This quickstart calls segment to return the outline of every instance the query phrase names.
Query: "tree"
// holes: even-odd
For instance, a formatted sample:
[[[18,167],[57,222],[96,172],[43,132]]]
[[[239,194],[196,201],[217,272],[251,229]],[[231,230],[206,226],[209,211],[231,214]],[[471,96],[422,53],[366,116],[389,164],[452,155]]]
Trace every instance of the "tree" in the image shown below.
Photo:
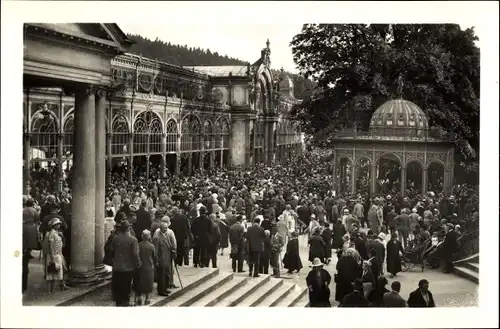
[[[475,157],[474,149],[479,152],[479,50],[474,43],[478,39],[473,29],[461,30],[458,24],[379,24],[375,25],[353,24],[334,25],[330,24],[306,24],[291,42],[294,60],[304,77],[311,78],[318,83],[319,89],[293,111],[294,116],[302,122],[305,130],[311,133],[320,133],[321,139],[316,137],[315,142],[328,141],[336,125],[356,125],[367,130],[372,113],[376,108],[391,98],[402,97],[417,104],[427,115],[430,125],[441,131],[444,138],[457,142],[463,157]],[[398,88],[398,80],[403,82],[402,88]]]

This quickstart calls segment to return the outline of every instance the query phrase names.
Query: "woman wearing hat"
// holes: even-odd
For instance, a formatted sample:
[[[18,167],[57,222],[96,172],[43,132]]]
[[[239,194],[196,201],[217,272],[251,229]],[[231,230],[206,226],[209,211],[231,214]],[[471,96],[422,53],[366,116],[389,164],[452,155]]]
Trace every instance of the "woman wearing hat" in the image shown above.
[[[283,259],[284,269],[288,269],[288,273],[292,273],[294,270],[298,273],[303,266],[300,257],[299,249],[298,232],[292,232],[291,237],[287,245],[286,253]]]
[[[309,307],[331,307],[330,300],[330,292],[329,285],[331,281],[331,276],[327,270],[323,269],[323,264],[319,258],[315,258],[312,263],[312,269],[306,278],[306,282],[308,287],[309,293]]]
[[[351,248],[347,248],[342,254],[336,265],[337,274],[335,276],[336,287],[335,300],[339,302],[348,294],[353,291],[352,283],[356,278],[361,277],[361,273],[362,274],[360,265],[358,262],[355,249]]]
[[[48,290],[50,294],[54,292],[56,282],[59,282],[61,289],[64,290],[68,289],[64,282],[64,271],[66,267],[65,261],[62,253],[63,241],[59,231],[62,221],[58,218],[53,218],[48,224],[48,231],[45,235],[43,242],[43,249],[45,269],[45,278],[48,283]]]
[[[136,293],[136,298],[135,305],[142,305],[142,294],[145,294],[145,298],[144,305],[150,305],[150,295],[153,291],[154,277],[154,267],[156,256],[154,245],[151,242],[151,232],[145,229],[142,233],[142,240],[139,244],[139,255],[141,262],[141,266],[138,270],[134,280]]]

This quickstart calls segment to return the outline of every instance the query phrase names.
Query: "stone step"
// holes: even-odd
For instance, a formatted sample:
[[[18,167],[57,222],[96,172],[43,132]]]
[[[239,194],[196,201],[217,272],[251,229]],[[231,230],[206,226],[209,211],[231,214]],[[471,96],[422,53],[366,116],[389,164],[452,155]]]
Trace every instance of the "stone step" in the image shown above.
[[[268,275],[260,275],[260,278],[247,277],[249,281],[246,281],[244,285],[239,288],[230,295],[213,305],[217,307],[232,307],[237,305],[244,300],[256,290],[265,284],[270,281],[271,277]],[[238,277],[242,277],[240,274]]]
[[[470,262],[479,263],[479,253],[473,255],[468,257],[454,262],[454,264],[458,266],[464,263]]]
[[[247,283],[250,278],[246,277],[240,277],[234,276],[231,280],[216,289],[197,301],[190,306],[195,307],[210,307],[215,305],[222,300],[228,296],[234,293],[243,286]]]
[[[457,275],[467,279],[476,283],[479,283],[479,273],[472,270],[468,268],[461,266],[455,266],[454,269],[454,273]]]
[[[477,273],[479,273],[479,263],[473,262],[468,262],[464,264],[463,265],[463,266]]]
[[[242,307],[253,307],[258,305],[271,294],[282,286],[284,282],[283,279],[270,278],[270,280],[260,287],[256,289],[243,300],[235,306]]]
[[[297,301],[292,307],[309,307],[309,295],[306,293],[298,300]]]
[[[285,298],[284,298],[276,305],[274,306],[281,307],[291,307],[295,306],[300,299],[305,296],[308,298],[307,289],[308,288],[302,288],[297,285],[294,286],[294,287]]]
[[[280,287],[270,294],[268,294],[266,298],[259,304],[256,306],[261,307],[273,307],[277,305],[289,294],[294,290],[296,284],[284,282]]]
[[[226,273],[217,275],[210,279],[204,282],[197,287],[193,289],[187,289],[185,293],[177,298],[169,302],[166,306],[171,307],[183,307],[190,306],[212,292],[223,286],[234,278],[234,273]]]
[[[155,283],[153,288],[153,292],[151,295],[151,304],[148,306],[160,306],[169,301],[175,299],[183,294],[188,290],[193,289],[204,282],[215,276],[219,273],[219,269],[197,269],[186,267],[179,267],[179,271],[184,289],[180,288],[180,283],[176,274],[174,276],[174,282],[179,288],[169,289],[172,293],[168,296],[159,296],[156,291],[157,284]],[[64,304],[64,306],[114,306],[114,303],[112,299],[111,282],[108,282],[106,285],[102,285],[97,288],[81,297]],[[132,293],[130,300],[131,306],[134,301],[134,293]]]

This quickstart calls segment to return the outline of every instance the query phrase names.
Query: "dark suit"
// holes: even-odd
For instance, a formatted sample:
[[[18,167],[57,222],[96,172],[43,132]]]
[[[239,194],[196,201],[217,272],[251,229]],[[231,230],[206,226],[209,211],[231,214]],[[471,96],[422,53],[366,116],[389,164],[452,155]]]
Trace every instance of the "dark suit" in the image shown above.
[[[112,265],[113,269],[112,276],[112,288],[113,298],[117,306],[128,306],[132,280],[134,277],[136,269],[141,266],[141,263],[139,253],[139,245],[137,239],[129,234],[124,233],[115,235],[111,242]]]
[[[435,305],[432,293],[429,291],[427,292],[429,297],[429,301],[430,302],[426,303],[419,288],[416,290],[410,293],[407,304],[408,304],[408,307],[413,307],[417,308],[422,307],[435,307]]]
[[[149,230],[152,224],[151,214],[147,211],[141,206],[135,213],[136,213],[137,218],[136,222],[133,226],[135,233],[135,235],[140,243],[142,240],[142,232],[147,229]]]
[[[457,245],[458,235],[455,230],[450,230],[446,235],[445,239],[442,246],[443,253],[444,269],[445,272],[451,272],[453,269],[453,255],[457,250]]]
[[[260,255],[259,273],[264,274],[268,274],[270,262],[271,239],[271,238],[267,235],[264,240],[264,250]]]
[[[264,230],[259,225],[255,224],[247,229],[247,237],[249,249],[249,275],[253,274],[252,273],[252,269],[254,269],[254,276],[257,277],[259,268],[260,258],[260,253],[264,251],[264,240],[266,236]]]
[[[242,223],[237,222],[230,226],[229,233],[229,239],[231,246],[231,253],[230,253],[232,260],[232,266],[233,272],[237,270],[242,273],[243,270],[243,261],[242,256],[243,246],[241,245],[242,237],[244,233],[244,229]]]
[[[199,265],[203,267],[207,260],[208,254],[209,236],[212,231],[212,222],[206,215],[202,215],[196,218],[195,218],[192,224],[191,231],[193,235],[194,239],[193,262],[195,267]]]
[[[185,265],[189,265],[189,258],[188,251],[189,246],[190,226],[189,221],[186,215],[177,213],[171,219],[171,224],[170,228],[174,233],[176,237],[177,247],[177,256],[174,262],[179,266]]]
[[[397,292],[393,291],[385,293],[383,297],[384,307],[405,307],[407,306],[405,301]]]

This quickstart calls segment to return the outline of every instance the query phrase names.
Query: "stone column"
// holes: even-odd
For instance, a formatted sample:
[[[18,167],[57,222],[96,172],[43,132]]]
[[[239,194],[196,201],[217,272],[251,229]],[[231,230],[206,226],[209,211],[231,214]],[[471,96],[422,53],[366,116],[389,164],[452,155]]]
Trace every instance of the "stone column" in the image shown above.
[[[377,166],[372,161],[371,166],[371,193],[372,195],[376,193],[377,172]]]
[[[61,192],[63,187],[64,168],[63,167],[63,150],[64,136],[61,132],[58,136],[57,155],[57,179],[58,177],[57,186],[57,192]]]
[[[28,132],[24,134],[23,156],[24,163],[23,182],[23,194],[27,196],[30,192],[30,188],[29,184],[30,178],[30,162],[31,136]]]
[[[161,164],[160,169],[161,173],[160,176],[161,178],[165,178],[166,176],[166,150],[167,138],[165,132],[162,136],[161,145],[161,154],[162,152],[161,159]]]
[[[180,166],[181,168],[181,152],[180,154],[181,146],[181,135],[182,133],[180,124],[179,123],[178,131],[179,131],[177,139],[176,159],[176,163],[175,174],[178,175],[181,173]]]
[[[245,135],[246,131],[246,123],[243,117],[233,116],[232,129],[230,139],[231,139],[229,151],[231,155],[231,166],[244,166],[247,149],[246,140],[247,139]]]
[[[193,156],[192,152],[188,154],[188,175],[192,175],[193,173]]]
[[[333,173],[332,178],[333,176],[332,183],[332,187],[334,191],[337,191],[337,181],[336,174],[337,166],[336,151],[334,151],[333,154],[333,162],[332,167]]]
[[[211,151],[210,154],[210,169],[213,169],[215,166],[215,159],[216,153],[215,151]]]
[[[150,181],[149,180],[150,170],[150,155],[146,155],[146,182]]]
[[[401,195],[404,196],[405,196],[405,192],[406,188],[405,189],[406,183],[406,168],[402,167],[401,170],[400,187],[401,191]]]
[[[428,169],[426,168],[424,168],[422,172],[422,192],[423,194],[427,192],[428,186]]]
[[[97,283],[98,278],[94,269],[95,231],[96,172],[95,131],[95,96],[90,90],[76,91],[75,98],[75,112],[74,121],[75,127],[74,134],[75,138],[74,147],[74,161],[72,214],[71,229],[71,269],[68,282],[69,285],[85,285]]]
[[[449,168],[446,168],[444,172],[443,182],[443,186],[445,194],[446,195],[448,196],[449,195],[451,191],[450,176],[450,172]]]
[[[107,182],[111,182],[112,162],[112,146],[111,148],[112,140],[112,132],[106,134],[107,144],[107,149],[108,157],[106,173],[107,177]]]
[[[95,114],[96,118],[95,123],[95,203],[95,247],[94,258],[95,270],[99,276],[100,275],[107,273],[103,263],[105,238],[104,226],[105,222],[105,190],[106,168],[106,158],[105,154],[106,148],[105,114],[106,108],[106,99],[104,91],[100,91],[96,94],[95,103]]]
[[[129,183],[132,183],[133,181],[133,133],[131,133],[129,137],[129,149],[128,168],[128,179]]]
[[[355,161],[354,159],[351,169],[351,192],[352,196],[354,196],[356,192],[356,183],[357,175]]]

